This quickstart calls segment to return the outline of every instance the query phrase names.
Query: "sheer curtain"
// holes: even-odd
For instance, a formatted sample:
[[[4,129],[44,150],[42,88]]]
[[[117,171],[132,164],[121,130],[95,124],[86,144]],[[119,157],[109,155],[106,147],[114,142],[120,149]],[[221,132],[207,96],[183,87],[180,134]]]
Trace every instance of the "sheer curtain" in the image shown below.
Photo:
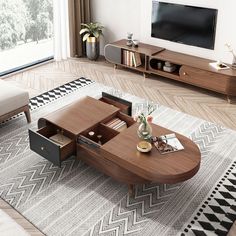
[[[67,59],[70,55],[69,33],[69,29],[68,10],[68,0],[53,0],[54,18],[54,59],[57,61],[64,59]]]
[[[81,37],[79,34],[81,27],[81,23],[86,23],[90,22],[91,18],[90,0],[53,0],[54,12],[54,59],[58,61],[59,60],[66,59],[71,56],[72,57],[78,57],[84,55],[85,53]]]

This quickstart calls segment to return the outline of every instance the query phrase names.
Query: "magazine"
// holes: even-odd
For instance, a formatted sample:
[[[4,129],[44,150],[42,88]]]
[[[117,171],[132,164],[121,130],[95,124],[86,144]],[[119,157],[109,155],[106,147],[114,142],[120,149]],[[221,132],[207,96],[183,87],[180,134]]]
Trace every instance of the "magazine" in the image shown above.
[[[170,134],[164,135],[158,137],[154,137],[153,136],[152,141],[154,145],[161,154],[164,154],[179,151],[184,149],[183,145],[181,144],[179,140],[174,133]]]

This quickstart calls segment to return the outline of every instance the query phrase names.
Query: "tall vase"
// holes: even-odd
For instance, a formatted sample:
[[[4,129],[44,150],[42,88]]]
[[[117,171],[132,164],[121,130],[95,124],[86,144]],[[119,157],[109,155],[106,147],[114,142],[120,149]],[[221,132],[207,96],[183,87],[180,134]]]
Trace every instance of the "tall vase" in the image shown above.
[[[150,140],[150,139],[152,135],[152,128],[150,124],[148,122],[144,123],[142,122],[139,126],[137,132],[139,138],[145,140]]]
[[[88,37],[86,43],[86,54],[88,58],[88,59],[93,60],[97,60],[99,56],[99,49],[100,51],[99,44],[99,39],[95,37]]]

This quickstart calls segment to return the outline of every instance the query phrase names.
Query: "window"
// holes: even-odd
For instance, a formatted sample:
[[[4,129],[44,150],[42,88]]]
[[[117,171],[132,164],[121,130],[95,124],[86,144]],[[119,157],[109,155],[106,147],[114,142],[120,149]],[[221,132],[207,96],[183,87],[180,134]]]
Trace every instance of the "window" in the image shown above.
[[[0,0],[0,74],[6,74],[24,67],[35,64],[53,58],[53,0]]]

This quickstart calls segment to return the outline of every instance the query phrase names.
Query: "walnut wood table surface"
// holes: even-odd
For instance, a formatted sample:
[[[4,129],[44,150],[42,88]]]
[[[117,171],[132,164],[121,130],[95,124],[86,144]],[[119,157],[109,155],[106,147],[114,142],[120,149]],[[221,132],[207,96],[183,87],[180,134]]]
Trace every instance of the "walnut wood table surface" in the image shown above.
[[[138,142],[140,141],[137,135],[138,124],[135,124],[126,130],[121,133],[105,144],[103,145],[103,149],[113,154],[112,161],[141,177],[152,182],[165,183],[175,183],[183,181],[189,179],[194,176],[197,172],[200,166],[201,156],[200,152],[196,144],[186,137],[176,133],[177,138],[178,138],[184,147],[184,150],[179,151],[166,154],[160,154],[158,150],[153,146],[150,152],[146,153],[142,153],[138,151],[136,147]],[[153,135],[157,136],[162,135],[173,133],[173,131],[164,128],[153,124],[152,123]]]
[[[88,164],[119,181],[126,183],[130,186],[131,194],[135,184],[151,182],[162,183],[175,183],[184,181],[192,178],[200,168],[201,154],[196,144],[188,138],[177,133],[175,134],[184,147],[184,150],[166,154],[161,154],[154,146],[149,153],[142,153],[137,150],[136,146],[140,140],[137,135],[138,124],[134,122],[131,117],[120,112],[120,109],[114,106],[90,97],[86,97],[77,101],[46,116],[39,119],[38,125],[40,129],[36,132],[30,131],[30,137],[31,149],[51,161],[58,165],[72,154],[75,154],[77,158],[82,160]],[[72,139],[70,144],[62,147],[58,147],[49,139],[52,134],[55,134],[58,129],[63,130],[63,134]],[[117,117],[127,122],[128,128],[121,132],[119,132],[105,125],[106,122]],[[153,135],[158,136],[173,133],[171,130],[152,124]],[[96,138],[90,138],[89,134],[91,131],[102,134],[102,141],[100,144]],[[53,150],[57,151],[57,156]],[[37,146],[39,142],[41,146]]]

